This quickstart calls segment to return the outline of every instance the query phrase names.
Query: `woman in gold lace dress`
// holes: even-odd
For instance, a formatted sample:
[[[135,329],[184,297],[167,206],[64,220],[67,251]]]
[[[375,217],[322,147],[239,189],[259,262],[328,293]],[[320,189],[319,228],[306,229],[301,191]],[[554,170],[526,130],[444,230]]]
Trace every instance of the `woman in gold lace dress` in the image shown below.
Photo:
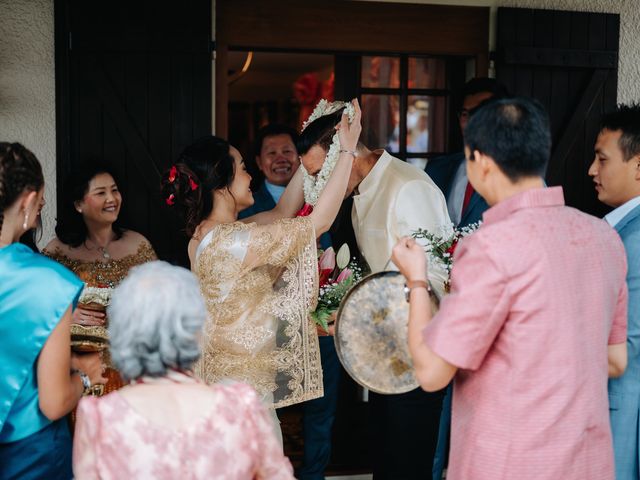
[[[316,329],[308,314],[315,306],[318,290],[316,240],[332,223],[344,197],[361,128],[359,108],[354,100],[355,115],[350,125],[345,114],[338,128],[342,149],[333,172],[311,215],[304,217],[294,217],[303,204],[303,181],[301,168],[294,176],[274,209],[237,221],[238,213],[254,203],[250,187],[250,179],[239,151],[218,137],[206,137],[186,148],[177,162],[163,177],[163,195],[167,203],[181,209],[186,219],[186,233],[192,237],[188,249],[192,269],[198,276],[210,317],[204,329],[203,354],[195,368],[196,374],[208,383],[229,379],[245,382],[254,387],[267,405],[278,408],[322,396],[322,378]]]
[[[73,173],[64,183],[64,203],[58,214],[55,237],[45,248],[43,253],[72,270],[86,284],[76,309],[73,313],[72,326],[72,348],[77,351],[95,351],[106,347],[105,313],[111,291],[127,274],[131,267],[156,259],[155,253],[151,245],[141,234],[120,228],[117,221],[123,199],[112,174],[107,167],[100,165],[90,165]],[[102,352],[106,369],[104,376],[109,380],[106,384],[93,386],[91,394],[100,396],[122,387],[124,382],[111,366],[107,350]]]

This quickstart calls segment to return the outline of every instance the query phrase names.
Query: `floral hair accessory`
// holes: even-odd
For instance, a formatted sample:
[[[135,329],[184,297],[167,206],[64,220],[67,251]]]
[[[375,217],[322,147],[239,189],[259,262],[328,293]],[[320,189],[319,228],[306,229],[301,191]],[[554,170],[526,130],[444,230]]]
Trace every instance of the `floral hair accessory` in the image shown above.
[[[317,175],[312,176],[303,168],[303,175],[304,181],[303,185],[305,202],[313,206],[315,206],[337,162],[341,148],[337,131],[332,138],[332,143],[329,148],[323,164]],[[344,108],[350,124],[355,116],[355,109],[352,103],[343,101],[329,102],[325,99],[321,99],[309,118],[303,124],[303,132],[309,124],[321,117],[332,114],[341,109]]]
[[[169,196],[166,200],[167,205],[171,206],[174,205],[175,201],[174,202],[175,197],[173,193],[169,195]]]
[[[168,179],[169,183],[173,183],[175,181],[177,174],[177,169],[175,165],[170,168]]]
[[[198,188],[198,184],[195,182],[191,176],[189,176],[189,181],[191,190],[194,191]]]

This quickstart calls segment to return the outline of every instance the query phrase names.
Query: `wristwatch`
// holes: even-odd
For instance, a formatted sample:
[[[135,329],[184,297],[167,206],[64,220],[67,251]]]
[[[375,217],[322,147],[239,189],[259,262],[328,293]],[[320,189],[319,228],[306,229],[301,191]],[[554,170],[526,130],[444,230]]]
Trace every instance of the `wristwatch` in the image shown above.
[[[92,385],[89,376],[85,373],[79,370],[76,370],[72,373],[77,373],[79,376],[82,382],[84,389],[86,390],[90,389]]]
[[[404,287],[404,292],[406,301],[409,302],[410,300],[410,295],[411,291],[415,288],[425,288],[428,292],[431,290],[428,282],[421,280],[414,280],[412,281],[407,281]]]

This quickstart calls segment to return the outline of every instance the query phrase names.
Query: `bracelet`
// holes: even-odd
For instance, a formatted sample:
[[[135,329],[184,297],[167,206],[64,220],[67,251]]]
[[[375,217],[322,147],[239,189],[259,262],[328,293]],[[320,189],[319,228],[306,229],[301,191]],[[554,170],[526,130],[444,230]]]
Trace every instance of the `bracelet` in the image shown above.
[[[79,370],[75,370],[71,373],[78,374],[80,378],[83,385],[83,387],[85,391],[91,388],[92,385],[89,376],[85,373]]]
[[[343,149],[339,150],[339,152],[340,154],[345,153],[352,155],[354,158],[354,160],[357,156],[357,154],[355,150],[350,150]]]
[[[428,282],[429,281],[421,280],[408,280],[406,283],[407,287],[411,289],[416,288],[425,288],[429,293],[431,290],[431,288]]]

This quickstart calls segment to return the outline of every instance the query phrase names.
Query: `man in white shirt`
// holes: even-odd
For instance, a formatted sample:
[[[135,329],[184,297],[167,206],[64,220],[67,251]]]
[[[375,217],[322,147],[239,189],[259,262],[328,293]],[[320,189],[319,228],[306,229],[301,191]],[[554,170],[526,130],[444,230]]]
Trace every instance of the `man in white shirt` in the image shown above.
[[[451,224],[443,194],[426,173],[382,150],[371,150],[360,142],[354,154],[355,158],[346,195],[354,194],[351,217],[358,248],[373,273],[397,268],[390,261],[392,249],[398,239],[422,228],[439,235],[446,235],[451,232]],[[373,422],[372,451],[374,479],[401,479],[430,478],[437,439],[443,392],[428,393],[418,389],[399,395],[381,395],[370,392],[371,417]],[[320,171],[342,113],[339,111],[316,120],[303,131],[297,144],[303,167],[313,176]],[[434,289],[442,295],[446,274],[434,266],[429,267],[429,279]]]
[[[589,169],[589,175],[593,177],[599,200],[615,209],[604,218],[618,232],[624,244],[627,257],[628,313],[628,330],[627,337],[628,367],[621,377],[608,380],[611,425],[613,437],[617,480],[628,480],[640,478],[639,420],[640,416],[640,104],[628,106],[621,105],[615,112],[604,116],[601,122],[601,130],[595,146],[595,158]]]

